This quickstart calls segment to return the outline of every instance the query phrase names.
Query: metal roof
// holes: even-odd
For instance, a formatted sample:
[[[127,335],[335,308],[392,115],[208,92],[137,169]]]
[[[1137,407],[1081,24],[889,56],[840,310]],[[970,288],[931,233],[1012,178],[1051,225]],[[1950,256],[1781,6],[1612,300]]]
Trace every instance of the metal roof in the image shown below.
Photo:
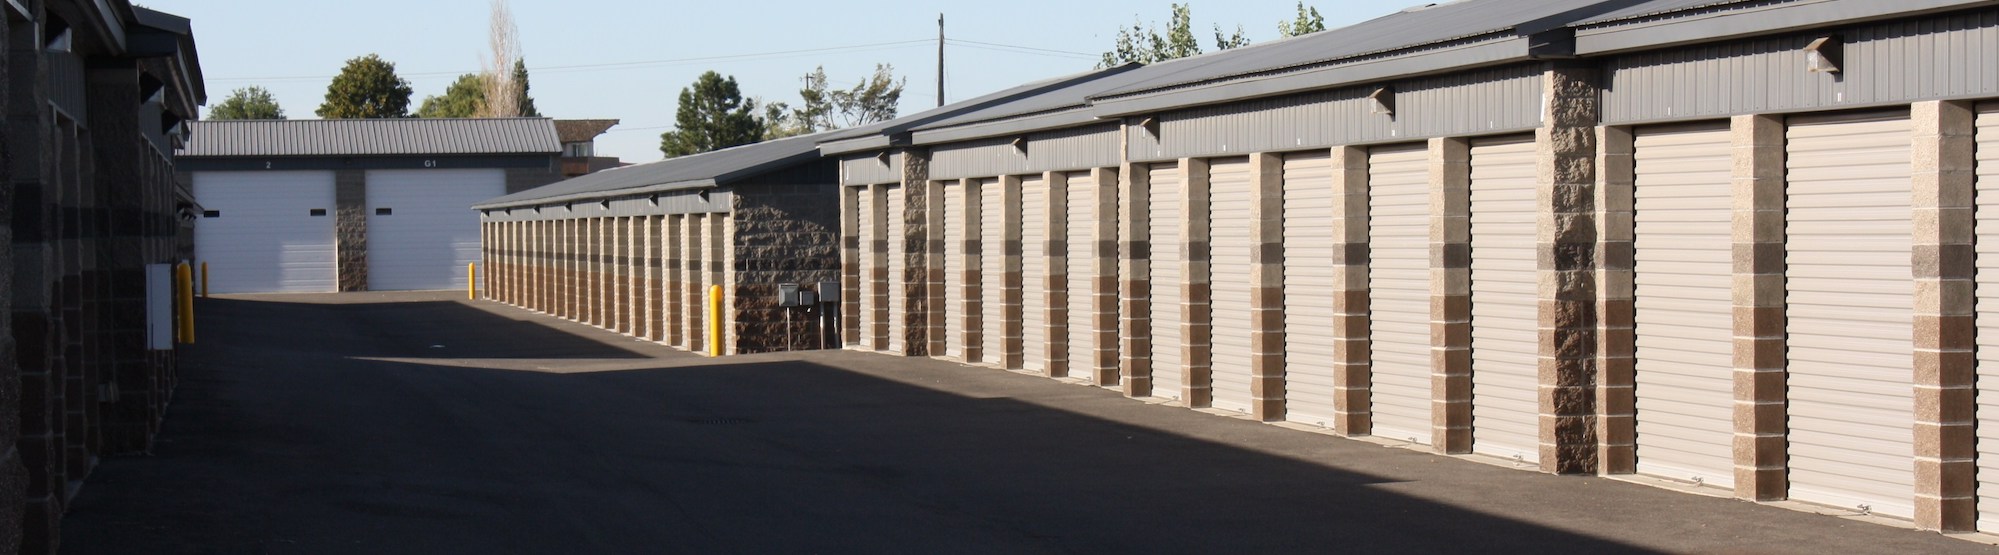
[[[1077,83],[1102,77],[1101,71],[1063,76],[1024,84],[884,122],[836,131],[820,141],[822,154],[833,155],[885,148],[895,146],[904,138],[896,137],[920,126],[960,115],[1023,101],[1031,102],[1042,95]]]
[[[1654,0],[1577,22],[1573,25],[1580,26],[1591,25],[1621,20],[1640,18],[1674,12],[1734,4],[1773,4],[1789,2],[1794,0]]]
[[[472,208],[481,209],[543,205],[613,196],[710,187],[730,184],[745,178],[787,168],[820,158],[816,144],[830,133],[792,137],[606,170],[481,202]]]
[[[191,139],[176,155],[183,157],[379,156],[413,155],[552,154],[561,151],[553,121],[546,118],[438,119],[428,118],[402,118],[396,119],[284,120],[241,120],[193,122]]]

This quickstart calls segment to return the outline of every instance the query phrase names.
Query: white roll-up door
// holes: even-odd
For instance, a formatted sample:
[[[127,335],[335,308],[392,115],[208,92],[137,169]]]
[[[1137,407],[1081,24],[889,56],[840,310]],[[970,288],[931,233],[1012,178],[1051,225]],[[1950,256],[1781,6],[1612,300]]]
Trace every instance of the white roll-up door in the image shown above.
[[[1727,123],[1638,129],[1635,140],[1635,369],[1637,472],[1729,489],[1733,483],[1733,391],[1731,139]]]
[[[1184,395],[1183,335],[1182,278],[1181,266],[1183,243],[1180,193],[1182,185],[1177,164],[1154,164],[1149,169],[1149,234],[1150,254],[1149,301],[1150,305],[1152,397],[1179,399]]]
[[[1791,499],[1843,507],[1867,506],[1876,514],[1909,518],[1913,513],[1913,309],[1911,159],[1911,126],[1905,115],[1869,120],[1793,119],[1787,132],[1787,305]]]
[[[332,292],[338,290],[335,238],[335,178],[332,171],[269,171],[261,172],[196,172],[193,187],[196,200],[206,211],[195,227],[195,247],[198,260],[209,264],[211,272],[210,291],[216,293],[305,292]]]
[[[1429,445],[1433,431],[1431,350],[1430,201],[1427,144],[1374,147],[1369,153],[1369,267],[1372,435]]]
[[[1329,427],[1335,422],[1336,407],[1335,356],[1335,300],[1341,290],[1335,281],[1340,247],[1336,242],[1335,192],[1329,151],[1286,154],[1283,159],[1282,203],[1284,306],[1286,405],[1286,420]]]
[[[965,232],[964,210],[965,194],[964,187],[956,183],[946,183],[943,187],[943,214],[939,215],[944,229],[944,299],[946,356],[956,360],[964,360],[964,338],[966,315],[964,308],[965,296],[964,292],[967,257],[964,250]]]
[[[859,295],[858,320],[859,324],[857,337],[848,338],[850,343],[867,350],[873,350],[873,343],[877,289],[874,275],[876,242],[882,238],[876,229],[875,221],[878,205],[869,187],[858,187],[855,206],[859,236]],[[683,257],[690,256],[683,250]]]
[[[1987,533],[1999,532],[1999,104],[1987,103],[1976,118],[1976,258],[1977,384],[1977,422],[1978,530]]]
[[[906,225],[903,219],[905,197],[903,188],[898,185],[887,186],[884,206],[887,265],[888,271],[887,288],[888,348],[891,353],[903,354],[908,352],[906,333],[906,306],[905,275]]]
[[[1471,146],[1471,274],[1473,418],[1473,452],[1534,464],[1538,462],[1539,427],[1538,380],[1538,330],[1536,161],[1534,140],[1530,137],[1477,140]]]
[[[1247,158],[1214,159],[1210,166],[1210,224],[1212,304],[1212,387],[1214,408],[1248,413],[1251,403],[1251,283],[1252,251],[1256,248],[1251,235],[1252,197],[1251,166]]]
[[[981,363],[995,365],[1002,364],[1005,351],[1004,288],[1006,269],[1005,242],[1006,232],[1004,188],[998,179],[986,178],[977,181],[980,204],[981,292]]]
[[[1069,377],[1093,379],[1094,374],[1091,370],[1095,363],[1095,315],[1094,296],[1096,245],[1095,228],[1098,214],[1096,205],[1097,185],[1091,172],[1077,172],[1069,174],[1067,185],[1066,237],[1068,330],[1068,345]]]
[[[1038,372],[1045,370],[1046,364],[1048,331],[1046,285],[1048,277],[1047,242],[1048,213],[1051,208],[1046,180],[1039,176],[1028,176],[1021,179],[1021,228],[1020,233],[1022,248],[1022,338],[1023,360],[1021,369]]]

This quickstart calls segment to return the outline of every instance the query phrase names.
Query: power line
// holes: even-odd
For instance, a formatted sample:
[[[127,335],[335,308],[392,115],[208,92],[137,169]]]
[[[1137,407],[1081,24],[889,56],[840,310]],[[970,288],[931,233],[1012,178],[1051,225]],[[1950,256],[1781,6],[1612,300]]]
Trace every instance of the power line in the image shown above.
[[[843,51],[861,51],[919,44],[931,44],[933,39],[912,40],[791,50],[655,60],[534,67],[531,71],[554,73],[612,70],[671,64],[788,56]],[[234,77],[208,78],[210,82],[251,81],[322,80],[334,77],[326,75],[308,76]],[[453,71],[406,73],[403,77],[421,77],[454,76],[475,71]]]
[[[1098,54],[1052,49],[1025,46],[1008,44],[976,41],[961,39],[948,39],[948,42],[959,43],[962,45],[979,45],[1045,52],[1050,53],[1092,57],[1100,56]]]
[[[1087,60],[1092,60],[1099,59],[1101,56],[1094,55],[1062,54],[1010,49],[1003,48],[961,44],[956,44],[955,46],[987,51],[1050,57],[1064,59]]]

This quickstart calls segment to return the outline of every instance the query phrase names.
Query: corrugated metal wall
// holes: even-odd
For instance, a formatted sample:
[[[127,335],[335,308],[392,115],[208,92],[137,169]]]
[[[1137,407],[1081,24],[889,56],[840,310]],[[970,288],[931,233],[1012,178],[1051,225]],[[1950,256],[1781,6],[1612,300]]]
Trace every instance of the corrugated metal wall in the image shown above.
[[[878,183],[901,182],[902,153],[892,153],[886,162],[874,155],[842,157],[840,167],[840,185],[865,185]]]
[[[1010,175],[1119,166],[1119,127],[1116,123],[1028,134],[1025,152],[1013,144],[1016,137],[1001,137],[942,146],[934,148],[930,172],[930,179],[955,179],[999,175]]]
[[[1773,38],[1765,38],[1621,56],[1608,61],[1602,115],[1606,124],[1612,124],[1796,110],[1853,107],[1927,99],[1999,95],[1999,11],[1985,10],[1980,12],[1911,20]],[[1844,62],[1837,74],[1807,72],[1803,47],[1815,38],[1837,33],[1844,41]]]
[[[1540,121],[1542,65],[1525,64],[1393,82],[1395,115],[1371,114],[1373,102],[1366,97],[1376,89],[1374,85],[1199,108],[1162,115],[1157,125],[1158,136],[1139,126],[1129,128],[1129,157],[1135,161],[1161,161],[1181,158],[1302,149],[1536,128]]]

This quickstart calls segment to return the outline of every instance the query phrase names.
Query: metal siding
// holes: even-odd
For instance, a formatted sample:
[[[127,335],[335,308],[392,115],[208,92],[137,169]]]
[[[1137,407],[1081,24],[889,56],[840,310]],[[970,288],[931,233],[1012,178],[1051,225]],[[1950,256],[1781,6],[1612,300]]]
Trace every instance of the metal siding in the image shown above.
[[[1977,422],[1978,530],[1986,533],[1999,532],[1999,104],[1987,104],[1976,118],[1976,154],[1976,262],[1977,380]]]
[[[1251,235],[1252,217],[1252,179],[1251,166],[1247,158],[1214,159],[1210,166],[1210,233],[1212,264],[1212,374],[1213,408],[1248,412],[1252,399],[1251,385],[1252,253],[1256,248]]]
[[[1004,250],[1006,233],[1004,189],[997,178],[984,178],[976,181],[980,198],[981,288],[982,358],[979,362],[990,364],[999,364],[1005,351],[1004,287],[1006,263]]]
[[[1476,140],[1471,147],[1471,236],[1472,384],[1474,452],[1533,464],[1538,462],[1539,429],[1538,378],[1538,298],[1536,172],[1536,146],[1531,137]]]
[[[1336,299],[1342,289],[1337,282],[1341,245],[1336,243],[1335,197],[1330,152],[1322,150],[1284,155],[1282,210],[1283,256],[1286,418],[1291,421],[1330,427],[1335,422],[1337,385],[1334,378]]]
[[[956,182],[946,182],[942,187],[944,213],[937,217],[941,219],[944,232],[944,265],[945,356],[963,361],[965,348],[964,339],[966,316],[964,308],[965,300],[966,253],[964,249],[966,236],[965,222],[963,217],[966,197],[964,187]]]
[[[1120,128],[1113,124],[1033,133],[1025,136],[1027,143],[1025,152],[1012,144],[1017,137],[1012,136],[978,140],[935,147],[930,168],[930,179],[956,179],[995,175],[1013,175],[1057,171],[1068,171],[1104,167],[1117,167],[1120,163]]]
[[[1095,344],[1094,267],[1096,238],[1094,233],[1098,209],[1096,202],[1097,183],[1088,171],[1069,174],[1067,186],[1066,216],[1068,340],[1069,376],[1087,379],[1093,377],[1090,370],[1095,360]]]
[[[906,307],[905,276],[906,224],[903,217],[905,208],[905,194],[902,186],[892,185],[886,187],[886,199],[883,207],[888,277],[886,281],[887,294],[888,348],[890,352],[900,354],[909,352],[906,337]]]
[[[1182,185],[1177,164],[1154,164],[1149,169],[1149,207],[1150,281],[1148,296],[1151,308],[1151,345],[1152,397],[1178,399],[1182,397],[1185,372],[1182,353],[1183,339],[1182,275],[1183,243],[1180,193]]]
[[[840,183],[844,185],[865,185],[886,182],[899,182],[902,176],[900,172],[902,157],[902,153],[893,153],[885,164],[878,156],[869,155],[843,158],[841,162]]]
[[[877,294],[874,277],[874,271],[876,242],[879,238],[875,223],[879,205],[869,187],[858,187],[855,206],[858,228],[859,262],[860,266],[858,328],[860,337],[850,338],[850,342],[870,351],[873,347],[874,303]]]
[[[544,118],[490,118],[466,119],[401,118],[397,119],[192,121],[190,141],[177,155],[187,157],[241,157],[476,154],[509,153],[556,153],[562,151],[552,120]]]
[[[1635,367],[1637,472],[1724,488],[1733,487],[1733,438],[1732,193],[1732,142],[1727,123],[1640,129],[1635,138]]]
[[[1372,425],[1372,435],[1428,445],[1432,434],[1431,326],[1429,173],[1427,144],[1375,147],[1369,153],[1369,312]]]
[[[1791,499],[1844,507],[1867,506],[1876,514],[1906,518],[1913,516],[1914,477],[1912,352],[1913,284],[1912,271],[1911,122],[1905,116],[1869,121],[1792,121],[1787,133],[1787,295],[1789,443]]]
[[[1396,107],[1394,116],[1371,113],[1374,102],[1367,98],[1379,84],[1255,100],[1168,113],[1159,118],[1159,137],[1135,125],[1129,133],[1129,155],[1135,162],[1244,153],[1278,151],[1529,129],[1539,126],[1542,79],[1539,64],[1525,64],[1392,82]]]
[[[1041,371],[1046,368],[1047,342],[1048,338],[1047,297],[1048,262],[1047,257],[1047,231],[1050,197],[1046,180],[1039,176],[1030,176],[1021,179],[1020,235],[1022,247],[1021,263],[1022,273],[1022,339],[1023,357],[1022,370]]]
[[[1988,10],[1776,37],[1752,39],[1619,56],[1606,61],[1608,86],[1602,93],[1603,122],[1610,124],[1814,109],[1829,109],[1910,102],[1915,100],[1999,95],[1999,26],[1999,10]],[[1842,37],[1844,60],[1838,75],[1806,72],[1804,45],[1830,33]]]

